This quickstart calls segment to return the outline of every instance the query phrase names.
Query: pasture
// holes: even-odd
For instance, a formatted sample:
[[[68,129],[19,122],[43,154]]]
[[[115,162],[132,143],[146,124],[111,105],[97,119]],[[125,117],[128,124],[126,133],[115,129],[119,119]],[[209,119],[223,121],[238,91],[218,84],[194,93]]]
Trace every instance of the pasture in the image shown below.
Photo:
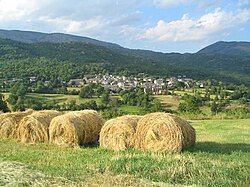
[[[120,151],[113,151],[99,148],[97,144],[79,148],[73,148],[48,144],[32,144],[28,145],[9,140],[0,140],[0,186],[8,185],[13,186],[98,186],[185,186],[238,186],[245,187],[249,186],[250,176],[250,119],[242,120],[192,120],[190,122],[196,130],[197,137],[197,141],[195,146],[181,153],[159,152],[145,152],[132,150]]]

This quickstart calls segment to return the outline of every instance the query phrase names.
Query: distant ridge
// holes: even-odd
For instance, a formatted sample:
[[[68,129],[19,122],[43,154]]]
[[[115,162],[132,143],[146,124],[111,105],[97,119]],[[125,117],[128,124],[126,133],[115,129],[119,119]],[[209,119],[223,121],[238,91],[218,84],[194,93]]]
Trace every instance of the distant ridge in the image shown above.
[[[29,31],[11,30],[6,30],[0,29],[0,38],[4,39],[8,39],[21,42],[27,43],[46,42],[58,43],[73,42],[82,42],[89,43],[109,48],[123,48],[117,44],[101,41],[94,39],[86,37],[79,36],[61,33],[45,33]]]
[[[56,43],[79,42],[88,43],[101,46],[121,52],[127,54],[137,56],[137,57],[148,58],[160,60],[166,58],[166,55],[173,54],[179,54],[177,53],[164,53],[152,51],[148,50],[132,49],[125,48],[117,44],[98,40],[86,37],[73,35],[69,34],[59,33],[46,33],[30,31],[12,30],[8,30],[0,29],[0,38],[5,39],[27,43],[47,42]],[[233,41],[231,42],[219,41],[204,48],[198,51],[196,54],[206,54],[204,55],[218,54],[234,56],[250,56],[250,42],[237,42]]]
[[[200,50],[198,53],[207,54],[219,54],[235,56],[250,56],[250,42],[229,42],[219,41]]]

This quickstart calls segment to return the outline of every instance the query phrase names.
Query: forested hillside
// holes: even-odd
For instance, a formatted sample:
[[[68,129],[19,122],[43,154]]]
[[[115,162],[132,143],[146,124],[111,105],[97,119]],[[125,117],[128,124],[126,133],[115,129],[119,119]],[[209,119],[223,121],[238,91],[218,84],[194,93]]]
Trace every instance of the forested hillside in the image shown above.
[[[250,42],[225,42],[221,41],[215,43],[200,50],[198,53],[207,54],[222,54],[232,56],[250,56]]]
[[[7,39],[0,39],[0,63],[1,67],[0,74],[0,79],[13,78],[21,78],[28,76],[60,77],[64,77],[66,81],[70,78],[81,78],[84,74],[101,73],[126,74],[126,75],[142,73],[155,76],[171,76],[184,75],[196,79],[215,79],[232,83],[249,85],[250,79],[250,57],[246,56],[233,56],[218,54],[207,54],[201,53],[191,54],[163,53],[141,50],[134,50],[123,48],[117,45],[109,44],[114,47],[105,47],[101,45],[88,42],[45,42],[35,42],[34,36],[32,42],[20,42]],[[47,36],[40,33],[40,37]],[[21,36],[15,35],[15,39]]]

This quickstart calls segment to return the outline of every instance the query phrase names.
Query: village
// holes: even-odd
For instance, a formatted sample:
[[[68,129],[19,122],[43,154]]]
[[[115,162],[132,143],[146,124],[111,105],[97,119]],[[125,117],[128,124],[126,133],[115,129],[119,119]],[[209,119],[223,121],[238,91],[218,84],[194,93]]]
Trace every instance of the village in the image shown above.
[[[148,77],[140,76],[136,77],[132,76],[127,77],[123,76],[108,74],[104,75],[100,74],[94,75],[86,75],[82,78],[71,79],[68,81],[60,80],[61,84],[66,87],[73,88],[80,88],[88,84],[101,84],[104,88],[109,90],[114,93],[118,92],[120,90],[129,90],[135,88],[141,88],[145,91],[143,92],[157,95],[160,94],[167,94],[167,90],[174,89],[178,87],[187,88],[191,88],[195,86],[200,88],[204,88],[204,84],[202,81],[198,81],[191,78],[186,77],[185,75],[181,76],[165,78]],[[38,78],[33,76],[34,77],[30,77],[26,80],[18,78],[14,78],[6,80],[1,80],[2,84],[1,89],[15,82],[22,82],[26,81],[30,84],[35,84],[39,81]],[[48,86],[52,82],[47,80],[46,80],[41,82],[44,86]]]
[[[98,74],[100,75],[86,75],[81,79],[72,79],[68,82],[68,86],[73,87],[81,87],[87,84],[93,83],[97,84],[101,84],[105,89],[109,89],[114,92],[116,92],[121,89],[124,90],[129,90],[135,88],[143,88],[144,92],[144,93],[159,94],[166,94],[166,88],[170,88],[175,86],[177,82],[181,82],[185,88],[190,88],[194,85],[197,85],[202,88],[204,86],[202,82],[194,80],[185,76],[172,77],[165,79],[161,78],[147,77],[142,78],[140,77],[135,77],[131,76],[129,77],[114,75],[102,75]]]

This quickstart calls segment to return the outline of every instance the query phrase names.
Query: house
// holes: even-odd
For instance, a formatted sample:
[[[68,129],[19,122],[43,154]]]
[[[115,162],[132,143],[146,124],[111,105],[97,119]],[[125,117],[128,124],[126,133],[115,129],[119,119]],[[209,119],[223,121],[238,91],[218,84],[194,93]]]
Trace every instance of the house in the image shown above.
[[[29,80],[30,82],[34,82],[38,79],[35,77],[30,77]]]
[[[82,87],[85,83],[83,79],[70,79],[70,82],[69,80],[68,85],[70,85],[72,87]]]
[[[171,86],[172,86],[179,80],[175,77],[170,77],[168,81],[168,85]]]

